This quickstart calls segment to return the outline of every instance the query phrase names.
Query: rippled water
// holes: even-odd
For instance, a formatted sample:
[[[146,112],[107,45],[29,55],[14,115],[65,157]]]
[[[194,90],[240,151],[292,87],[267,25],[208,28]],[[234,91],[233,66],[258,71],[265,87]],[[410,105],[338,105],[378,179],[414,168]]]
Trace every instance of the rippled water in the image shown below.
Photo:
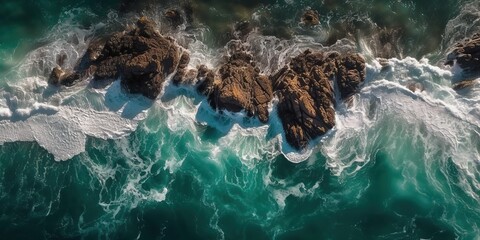
[[[336,127],[304,152],[292,152],[283,140],[283,134],[274,102],[271,107],[271,120],[265,125],[238,114],[219,115],[192,87],[176,87],[167,83],[161,96],[155,101],[124,93],[117,82],[102,90],[91,89],[86,81],[70,88],[56,89],[48,85],[46,80],[58,54],[63,52],[68,56],[66,65],[72,67],[94,37],[131,22],[139,15],[118,12],[120,3],[95,1],[67,2],[55,5],[48,1],[8,1],[0,10],[0,144],[0,234],[5,239],[79,238],[96,239],[440,239],[476,239],[480,233],[480,85],[457,92],[451,88],[452,73],[441,61],[450,45],[478,30],[480,2],[474,1],[304,1],[273,1],[224,3],[204,0],[193,2],[195,24],[168,32],[160,16],[164,10],[178,4],[161,2],[144,13],[159,23],[160,29],[175,37],[191,54],[190,68],[204,63],[214,68],[223,54],[230,26],[237,20],[251,20],[258,29],[245,40],[263,73],[270,74],[305,49],[356,49],[367,58],[367,80],[349,107],[341,103],[337,106]],[[401,35],[395,55],[388,59],[388,67],[382,67],[375,57],[379,47],[374,37],[380,29],[401,29]],[[321,25],[306,29],[298,23],[302,12],[309,7],[320,12]],[[425,90],[413,92],[407,88],[414,82]]]

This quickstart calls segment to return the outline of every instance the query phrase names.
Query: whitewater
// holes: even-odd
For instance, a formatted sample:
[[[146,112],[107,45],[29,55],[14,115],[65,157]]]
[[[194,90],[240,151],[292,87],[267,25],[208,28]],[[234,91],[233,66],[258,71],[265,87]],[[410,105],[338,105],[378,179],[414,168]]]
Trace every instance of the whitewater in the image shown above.
[[[376,58],[369,38],[363,38],[358,42],[342,39],[329,46],[322,44],[332,26],[318,26],[315,34],[298,34],[287,40],[253,31],[243,44],[249,48],[262,74],[273,74],[293,57],[308,49],[319,51],[359,51],[367,61],[367,79],[349,102],[336,101],[335,128],[311,143],[306,150],[296,151],[287,144],[274,99],[269,107],[270,118],[266,125],[241,113],[218,112],[211,108],[205,98],[192,86],[174,86],[168,78],[159,97],[153,100],[124,92],[118,80],[103,89],[94,88],[88,79],[70,87],[57,87],[48,85],[48,74],[56,66],[58,55],[66,55],[65,68],[73,68],[93,37],[118,25],[132,24],[138,16],[122,17],[112,10],[105,19],[86,28],[80,24],[82,17],[93,15],[86,7],[63,12],[62,18],[42,40],[44,44],[32,50],[3,76],[0,91],[0,200],[0,225],[12,221],[18,226],[0,228],[12,236],[26,236],[18,232],[25,227],[34,226],[32,231],[46,238],[125,238],[148,239],[156,237],[168,239],[247,239],[358,239],[394,239],[417,238],[440,239],[477,239],[480,233],[480,86],[478,81],[469,88],[456,91],[451,87],[459,73],[458,68],[445,66],[440,61],[454,42],[462,39],[458,29],[470,34],[480,29],[477,22],[466,26],[462,17],[480,5],[474,2],[463,5],[458,15],[448,22],[440,49],[421,58]],[[209,28],[205,26],[192,30],[184,27],[168,33],[190,54],[189,70],[203,64],[210,68],[217,68],[227,49],[208,45]],[[162,29],[161,10],[147,13]],[[261,18],[262,8],[251,17]]]

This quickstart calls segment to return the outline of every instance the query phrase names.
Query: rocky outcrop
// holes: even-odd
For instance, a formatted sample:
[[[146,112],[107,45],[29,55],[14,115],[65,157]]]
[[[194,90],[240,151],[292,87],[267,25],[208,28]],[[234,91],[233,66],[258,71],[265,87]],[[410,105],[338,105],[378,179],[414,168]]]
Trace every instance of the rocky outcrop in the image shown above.
[[[326,54],[307,51],[292,59],[289,65],[285,67],[272,77],[274,84],[275,94],[279,97],[278,108],[278,114],[281,120],[286,136],[286,139],[289,144],[298,149],[306,148],[309,141],[325,133],[335,125],[334,117],[335,113],[334,108],[334,96],[333,85],[329,79],[334,76],[337,69],[336,64],[337,53]]]
[[[49,77],[48,81],[50,84],[57,85],[73,86],[80,78],[81,76],[77,72],[67,71],[58,66],[52,70],[52,71]]]
[[[268,121],[268,105],[275,94],[278,98],[278,114],[286,135],[286,141],[296,149],[304,149],[310,141],[324,134],[335,125],[335,112],[334,108],[335,100],[334,85],[336,81],[342,99],[348,98],[357,91],[360,85],[365,80],[365,61],[359,54],[341,54],[337,52],[313,52],[308,50],[291,60],[289,64],[271,76],[267,77],[259,73],[252,60],[251,56],[242,51],[232,54],[216,73],[203,66],[199,67],[197,77],[200,82],[197,89],[208,97],[208,101],[213,108],[235,112],[244,111],[250,116],[257,116],[262,123]]]
[[[165,80],[166,76],[174,72],[180,61],[180,50],[171,38],[164,37],[155,30],[155,24],[151,21],[145,18],[141,18],[136,22],[136,27],[125,33],[121,32],[113,35],[108,39],[100,55],[95,63],[96,69],[94,76],[94,80],[107,79],[113,79],[121,77],[122,86],[131,93],[139,93],[147,97],[152,99],[156,98],[162,89],[162,85]]]
[[[342,99],[346,99],[352,95],[356,92],[360,84],[365,80],[366,70],[365,61],[359,54],[349,54],[342,57],[337,60],[338,71],[337,74],[337,80],[338,86]]]
[[[198,90],[208,96],[208,101],[213,108],[235,112],[245,111],[249,117],[257,117],[262,122],[267,122],[269,117],[268,114],[268,103],[272,100],[273,93],[271,84],[267,76],[260,74],[259,69],[254,66],[251,56],[243,52],[238,52],[229,57],[228,61],[220,67],[217,74],[205,69],[200,69],[200,73],[205,76],[202,82],[199,86]]]
[[[346,99],[356,92],[359,86],[365,80],[365,61],[359,54],[347,54],[343,56],[337,52],[323,53],[320,52],[314,53],[308,50],[293,59],[289,65],[282,68],[279,72],[272,76],[274,86],[274,90],[279,99],[278,108],[278,114],[283,126],[286,135],[286,139],[289,144],[297,149],[305,148],[311,140],[323,135],[335,125],[335,111],[334,109],[335,99],[333,86],[335,78],[342,98]]]
[[[131,93],[138,93],[152,99],[157,97],[167,76],[173,74],[172,81],[175,85],[186,84],[196,85],[198,91],[206,96],[211,107],[222,111],[239,112],[243,111],[250,117],[255,117],[265,124],[269,119],[268,107],[275,94],[278,98],[278,114],[286,134],[286,141],[296,149],[304,149],[310,141],[324,134],[335,125],[335,112],[334,107],[336,98],[334,88],[338,90],[341,99],[346,99],[356,92],[365,78],[365,61],[360,55],[334,52],[313,52],[309,50],[295,57],[285,66],[276,73],[270,76],[262,74],[240,39],[232,42],[225,48],[229,53],[217,70],[209,69],[203,64],[195,69],[189,69],[190,55],[175,44],[174,40],[157,33],[154,22],[142,17],[134,27],[93,42],[73,72],[60,67],[54,68],[49,79],[50,84],[70,85],[86,75],[93,76],[93,82],[110,82],[120,78],[122,86]],[[177,13],[171,12],[173,18]]]
[[[303,24],[304,24],[307,26],[314,26],[319,24],[320,23],[319,16],[318,12],[314,10],[310,9],[308,10],[306,10],[302,16],[301,20]]]
[[[454,63],[456,62],[460,68],[462,68],[467,74],[480,73],[480,33],[476,33],[470,38],[468,38],[456,44],[447,56],[447,60],[445,64],[453,66]]]
[[[135,27],[125,32],[119,32],[112,35],[102,44],[97,41],[93,41],[77,67],[75,73],[67,74],[61,69],[54,69],[49,80],[52,84],[73,85],[73,77],[78,78],[85,75],[93,75],[93,81],[103,80],[112,81],[120,77],[122,85],[128,92],[141,94],[151,99],[155,99],[161,91],[165,78],[179,68],[179,75],[184,74],[189,61],[189,56],[186,52],[182,55],[181,49],[176,45],[173,39],[163,36],[156,31],[156,26],[154,22],[142,16],[136,23]]]

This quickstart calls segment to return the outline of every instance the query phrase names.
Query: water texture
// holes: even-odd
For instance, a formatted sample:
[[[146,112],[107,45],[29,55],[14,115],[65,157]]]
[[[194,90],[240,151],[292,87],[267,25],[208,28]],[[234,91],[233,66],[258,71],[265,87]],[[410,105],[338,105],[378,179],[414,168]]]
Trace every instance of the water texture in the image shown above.
[[[480,83],[459,92],[452,89],[453,72],[442,63],[448,49],[456,42],[480,30],[480,1],[396,1],[391,0],[337,1],[192,1],[194,24],[168,31],[162,15],[168,8],[185,6],[186,2],[157,1],[147,10],[125,11],[117,1],[7,1],[0,8],[0,235],[2,239],[477,239],[480,233]],[[336,114],[336,127],[312,144],[305,152],[292,152],[285,143],[274,100],[271,109],[271,119],[264,125],[241,114],[220,114],[211,109],[205,99],[191,87],[177,87],[167,82],[160,97],[154,101],[123,92],[118,81],[102,89],[92,89],[85,81],[67,89],[48,86],[47,80],[59,54],[67,54],[66,67],[73,67],[93,38],[133,23],[141,15],[147,15],[158,23],[160,31],[173,37],[190,52],[192,69],[201,63],[215,68],[225,51],[225,43],[231,38],[230,31],[235,22],[249,20],[257,29],[245,39],[262,73],[270,74],[284,65],[292,57],[308,49],[353,49],[362,53],[367,61],[367,80],[349,105],[338,103]],[[305,9],[315,9],[320,15],[320,26],[304,27],[299,20]],[[412,92],[408,88],[413,82],[425,90]],[[382,67],[377,56],[385,56],[388,67]],[[391,44],[390,52],[383,49],[386,43]]]

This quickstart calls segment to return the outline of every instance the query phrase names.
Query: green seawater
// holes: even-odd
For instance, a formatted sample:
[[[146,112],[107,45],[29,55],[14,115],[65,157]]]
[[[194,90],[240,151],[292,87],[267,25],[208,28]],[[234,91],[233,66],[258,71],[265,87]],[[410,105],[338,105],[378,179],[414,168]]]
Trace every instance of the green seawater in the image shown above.
[[[0,78],[2,82],[0,105],[0,174],[0,239],[293,239],[479,239],[480,233],[480,86],[462,95],[452,91],[449,72],[436,66],[435,58],[444,53],[442,43],[447,24],[461,12],[467,1],[327,1],[233,1],[229,3],[217,1],[193,1],[196,25],[177,34],[194,35],[201,44],[191,44],[192,58],[214,62],[215,53],[225,41],[223,34],[233,22],[258,15],[264,30],[256,43],[273,41],[262,36],[272,35],[284,49],[318,46],[318,32],[304,31],[297,24],[303,10],[309,7],[318,11],[324,20],[341,23],[353,17],[361,34],[362,24],[369,22],[381,27],[400,27],[405,37],[400,43],[406,59],[391,59],[392,70],[382,70],[372,56],[368,58],[369,79],[350,109],[344,106],[337,110],[337,129],[317,143],[305,161],[293,163],[282,153],[278,119],[273,118],[267,126],[214,114],[197,94],[182,88],[165,90],[173,96],[159,98],[144,109],[146,114],[133,132],[113,139],[87,136],[84,151],[65,161],[57,161],[45,146],[35,141],[7,141],[25,133],[7,124],[21,124],[26,119],[10,119],[1,111],[30,108],[37,102],[53,105],[58,108],[74,107],[114,112],[120,109],[115,101],[122,98],[108,91],[105,95],[80,88],[53,90],[44,85],[59,46],[71,56],[84,47],[77,37],[94,35],[132,19],[118,12],[119,1],[28,1],[5,1],[0,7]],[[425,88],[424,92],[411,93],[403,86],[410,81],[420,82]],[[156,2],[154,14],[179,3]],[[69,144],[52,133],[53,146]],[[53,128],[63,129],[61,121],[50,123]],[[355,46],[368,57],[368,52],[356,41]],[[420,60],[422,56],[432,57],[430,62]],[[474,21],[456,23],[470,26]],[[306,41],[295,36],[311,36]],[[92,126],[98,120],[92,117]],[[33,127],[26,132],[41,129]]]

